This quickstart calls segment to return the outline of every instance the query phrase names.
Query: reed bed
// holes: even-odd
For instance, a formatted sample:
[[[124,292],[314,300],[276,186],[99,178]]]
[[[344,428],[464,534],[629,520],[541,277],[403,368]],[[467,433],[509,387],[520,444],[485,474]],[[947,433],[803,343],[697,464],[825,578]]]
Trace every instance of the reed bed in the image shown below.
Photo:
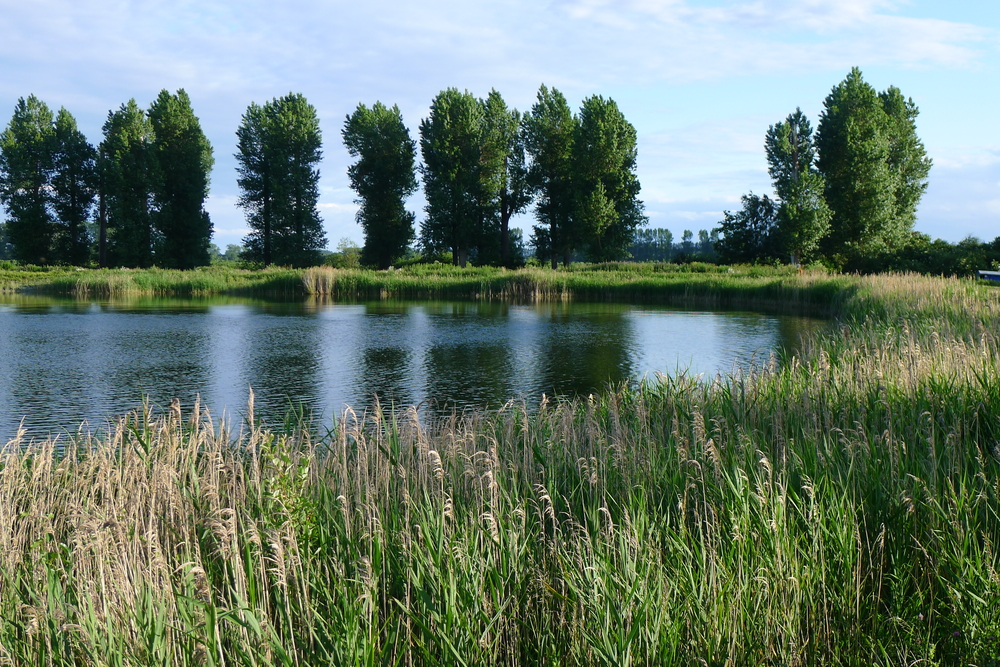
[[[331,429],[299,421],[269,425],[256,420],[252,401],[236,433],[213,421],[203,406],[173,406],[159,418],[146,411],[122,419],[108,435],[40,443],[10,442],[0,458],[0,663],[28,665],[995,665],[1000,663],[1000,291],[965,281],[889,276],[858,278],[839,308],[839,325],[808,337],[797,357],[715,378],[675,376],[576,399],[546,400],[533,412],[514,402],[497,411],[436,417],[408,408],[347,412]]]
[[[434,266],[415,266],[404,270],[384,272],[320,267],[305,270],[302,277],[305,290],[309,294],[337,299],[394,298],[452,298],[528,302],[568,300],[636,302],[664,302],[711,307],[751,307],[776,311],[828,314],[836,312],[857,287],[857,277],[831,275],[823,271],[804,272],[772,267],[717,267],[712,265],[680,266],[665,264],[611,264],[607,265],[585,265],[566,270],[527,268],[513,271],[491,268],[462,269]]]

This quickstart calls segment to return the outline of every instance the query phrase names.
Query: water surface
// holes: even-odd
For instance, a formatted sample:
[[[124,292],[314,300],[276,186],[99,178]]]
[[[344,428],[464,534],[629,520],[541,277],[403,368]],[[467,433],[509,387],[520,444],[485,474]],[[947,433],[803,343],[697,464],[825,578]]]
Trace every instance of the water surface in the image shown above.
[[[384,404],[423,404],[428,410],[495,407],[514,397],[536,403],[542,395],[587,394],[611,384],[677,371],[711,375],[754,363],[766,363],[772,351],[794,347],[802,332],[824,325],[818,319],[739,312],[692,311],[666,307],[573,303],[522,305],[462,302],[276,303],[227,297],[199,300],[149,298],[118,302],[79,301],[19,296],[0,296],[0,441],[13,436],[22,421],[31,436],[77,431],[82,422],[95,431],[106,426],[108,418],[138,407],[144,397],[154,406],[167,406],[175,396],[188,408],[197,396],[219,416],[238,421],[245,410],[250,386],[255,390],[258,414],[270,421],[280,421],[294,405],[329,423],[348,404],[359,410],[371,405],[376,395]]]

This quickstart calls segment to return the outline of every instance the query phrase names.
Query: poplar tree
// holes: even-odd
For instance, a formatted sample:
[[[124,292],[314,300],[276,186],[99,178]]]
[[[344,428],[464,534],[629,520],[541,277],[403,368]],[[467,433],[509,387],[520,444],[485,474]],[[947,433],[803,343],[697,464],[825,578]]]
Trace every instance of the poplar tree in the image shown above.
[[[926,156],[926,150],[916,131],[916,118],[920,112],[911,98],[904,98],[900,90],[892,85],[887,90],[879,94],[883,109],[886,113],[889,132],[889,150],[888,159],[889,167],[897,175],[895,194],[895,213],[902,233],[908,235],[916,221],[916,210],[920,200],[927,189],[929,172],[933,161]]]
[[[153,225],[156,192],[160,175],[154,143],[153,126],[145,113],[132,98],[116,111],[110,113],[103,127],[104,139],[100,147],[100,171],[104,200],[103,204],[107,209],[107,259],[110,266],[149,267],[154,264],[154,250],[157,240]]]
[[[151,106],[148,114],[155,138],[153,145],[160,171],[154,194],[157,211],[153,220],[159,236],[155,259],[160,266],[185,269],[209,264],[212,223],[203,205],[208,195],[210,174],[214,161],[212,148],[193,112],[188,94],[182,89],[174,95],[163,89]]]
[[[825,179],[825,196],[832,213],[830,233],[825,243],[827,253],[846,262],[891,251],[900,247],[906,240],[914,222],[916,207],[926,187],[926,180],[931,164],[915,131],[915,121],[918,111],[912,100],[904,100],[898,89],[892,88],[880,95],[863,78],[859,68],[853,68],[845,80],[833,88],[825,100],[817,130],[818,167]]]
[[[5,208],[7,217],[6,232],[15,259],[24,263],[45,264],[50,262],[55,228],[48,189],[52,167],[52,148],[54,139],[53,114],[46,104],[33,95],[19,99],[10,122],[0,137],[0,198]]]
[[[348,175],[360,206],[356,219],[364,231],[365,241],[361,253],[361,263],[387,269],[395,259],[403,255],[414,237],[414,214],[405,209],[405,199],[416,190],[415,161],[416,146],[403,122],[398,106],[388,107],[377,101],[371,108],[360,103],[354,113],[346,118],[342,134],[343,140],[351,156],[358,160],[348,168]]]
[[[262,106],[251,103],[237,131],[238,145],[237,161],[238,183],[241,190],[239,204],[245,211],[252,231],[243,241],[245,256],[266,266],[273,263],[292,266],[306,266],[320,263],[320,250],[327,244],[317,206],[322,139],[316,109],[300,94],[292,94],[274,99]]]
[[[572,149],[574,186],[579,234],[589,259],[596,262],[622,259],[626,257],[636,229],[646,223],[642,203],[638,198],[640,186],[636,173],[637,137],[635,129],[625,118],[613,100],[593,95],[584,100],[575,126]]]
[[[524,147],[531,160],[529,171],[529,182],[534,192],[536,204],[535,213],[540,226],[534,227],[535,246],[550,253],[552,268],[556,268],[560,257],[567,266],[572,254],[579,244],[579,235],[576,223],[573,172],[573,144],[577,120],[573,116],[564,96],[556,89],[549,89],[543,84],[539,89],[536,102],[524,120]]]
[[[97,167],[97,151],[79,130],[75,118],[65,108],[61,108],[56,117],[54,128],[53,166],[51,180],[51,197],[57,220],[54,242],[54,254],[60,262],[78,266],[88,263],[91,255],[92,238],[88,225],[98,188]]]
[[[499,92],[492,90],[486,100],[482,102],[484,127],[482,157],[481,164],[485,166],[481,179],[483,192],[486,196],[487,217],[496,217],[499,221],[499,241],[500,265],[512,267],[510,219],[522,212],[531,201],[531,193],[528,186],[523,139],[521,131],[521,114],[515,109],[509,109]]]
[[[769,127],[764,140],[769,172],[775,191],[780,201],[777,233],[780,244],[791,257],[792,264],[798,264],[800,260],[811,256],[817,251],[820,242],[829,229],[831,214],[824,198],[825,181],[815,166],[816,151],[813,144],[812,129],[807,117],[798,109],[785,120]]]
[[[433,254],[451,250],[453,264],[466,266],[470,248],[476,246],[481,236],[483,218],[482,165],[483,106],[471,93],[449,88],[439,93],[432,102],[429,116],[420,123],[420,143],[423,163],[421,167],[426,201],[426,217],[421,226],[421,243],[426,252]]]

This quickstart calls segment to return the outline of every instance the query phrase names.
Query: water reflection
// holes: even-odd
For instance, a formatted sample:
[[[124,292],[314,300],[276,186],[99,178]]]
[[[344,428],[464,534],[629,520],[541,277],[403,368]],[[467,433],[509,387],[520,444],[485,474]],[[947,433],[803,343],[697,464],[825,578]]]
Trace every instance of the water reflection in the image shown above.
[[[245,409],[250,386],[255,390],[257,414],[270,422],[281,421],[290,407],[301,407],[320,419],[330,420],[347,403],[361,410],[376,401],[405,405],[423,403],[436,410],[471,407],[495,407],[516,396],[535,403],[542,394],[584,394],[649,374],[687,369],[696,373],[728,372],[736,364],[767,361],[771,350],[794,346],[801,333],[823,324],[817,320],[746,313],[682,311],[668,308],[566,303],[527,305],[427,302],[380,302],[360,304],[294,303],[231,298],[190,300],[146,298],[114,302],[79,301],[17,296],[0,298],[0,440],[13,436],[22,418],[32,436],[75,430],[82,420],[99,428],[107,418],[135,408],[144,398],[161,407],[177,396],[187,406],[198,396],[220,416],[224,410],[234,422]]]

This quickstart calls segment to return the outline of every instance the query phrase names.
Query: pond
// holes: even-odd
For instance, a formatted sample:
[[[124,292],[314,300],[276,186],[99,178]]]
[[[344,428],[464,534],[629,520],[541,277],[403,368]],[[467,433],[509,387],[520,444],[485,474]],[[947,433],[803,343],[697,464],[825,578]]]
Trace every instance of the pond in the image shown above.
[[[91,431],[106,428],[108,418],[136,408],[145,397],[153,406],[166,406],[177,396],[188,410],[197,395],[217,419],[224,414],[236,424],[245,410],[250,386],[255,392],[258,415],[271,422],[281,421],[293,406],[331,424],[346,404],[359,411],[370,406],[377,395],[383,404],[423,404],[429,411],[496,407],[515,397],[536,405],[541,396],[588,394],[614,383],[679,372],[714,375],[754,363],[767,363],[773,350],[794,349],[801,334],[825,325],[820,319],[741,312],[697,311],[666,307],[595,303],[549,303],[528,305],[464,302],[279,303],[227,297],[197,300],[147,298],[113,302],[80,301],[24,296],[0,296],[0,442],[13,436],[22,422],[31,438],[76,431],[84,422]]]

